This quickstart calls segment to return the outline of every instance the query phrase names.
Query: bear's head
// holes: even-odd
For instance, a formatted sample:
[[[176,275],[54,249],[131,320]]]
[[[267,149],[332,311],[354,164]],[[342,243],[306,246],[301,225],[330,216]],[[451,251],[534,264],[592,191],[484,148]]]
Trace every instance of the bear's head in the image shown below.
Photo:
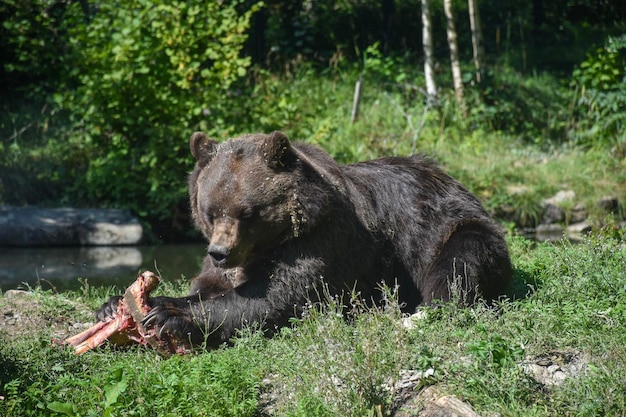
[[[293,171],[298,159],[286,135],[280,132],[246,135],[220,144],[197,131],[190,139],[190,150],[197,162],[189,180],[189,190],[192,213],[196,225],[202,232],[209,242],[208,252],[214,265],[227,268],[244,266],[262,257],[283,242],[297,236],[302,214],[298,202]]]

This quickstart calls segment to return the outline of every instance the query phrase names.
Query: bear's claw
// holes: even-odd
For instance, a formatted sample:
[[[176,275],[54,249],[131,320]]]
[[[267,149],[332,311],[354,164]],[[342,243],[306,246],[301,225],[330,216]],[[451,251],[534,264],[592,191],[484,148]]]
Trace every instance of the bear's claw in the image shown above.
[[[167,300],[160,300],[164,304],[155,304],[144,318],[141,324],[145,327],[156,331],[159,338],[170,337],[177,340],[185,340],[189,335],[189,329],[192,322],[185,316],[187,315],[185,311],[169,303]]]
[[[118,306],[120,301],[123,297],[121,296],[111,296],[108,301],[104,303],[96,313],[96,319],[99,321],[106,321],[109,319],[114,319],[117,313]]]

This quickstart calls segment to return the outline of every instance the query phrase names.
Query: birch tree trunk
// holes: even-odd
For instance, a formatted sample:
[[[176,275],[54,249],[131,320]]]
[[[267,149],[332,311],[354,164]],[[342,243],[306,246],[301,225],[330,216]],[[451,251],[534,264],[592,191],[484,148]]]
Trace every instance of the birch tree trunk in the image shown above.
[[[447,36],[450,52],[450,57],[456,101],[464,117],[466,116],[466,110],[464,102],[464,97],[463,86],[458,53],[457,38],[452,7],[452,0],[444,0],[444,10],[447,22]]]
[[[480,21],[480,15],[478,5],[478,0],[468,0],[468,4],[470,24],[472,38],[473,54],[473,58],[476,70],[476,81],[480,84],[482,81],[482,77],[484,58],[484,52],[482,36],[482,31]]]
[[[422,34],[424,57],[424,71],[427,94],[427,102],[429,105],[437,103],[438,98],[437,89],[434,76],[433,48],[431,19],[429,7],[429,0],[421,0]]]

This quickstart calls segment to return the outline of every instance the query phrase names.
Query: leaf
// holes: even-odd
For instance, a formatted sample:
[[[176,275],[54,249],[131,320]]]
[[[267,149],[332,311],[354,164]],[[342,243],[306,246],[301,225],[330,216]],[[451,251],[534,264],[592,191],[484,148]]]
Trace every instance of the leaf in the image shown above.
[[[124,379],[116,383],[109,385],[104,388],[104,393],[105,399],[103,403],[104,408],[108,408],[112,405],[116,403],[118,398],[121,393],[125,391],[128,385],[127,381]]]
[[[58,413],[64,414],[68,416],[77,416],[78,414],[76,413],[74,405],[69,403],[56,402],[52,402],[47,405],[47,408]]]

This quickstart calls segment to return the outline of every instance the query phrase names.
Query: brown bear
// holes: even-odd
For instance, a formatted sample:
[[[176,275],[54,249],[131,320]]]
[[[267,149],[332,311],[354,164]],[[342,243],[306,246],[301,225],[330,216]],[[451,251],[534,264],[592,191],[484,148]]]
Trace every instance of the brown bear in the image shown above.
[[[497,225],[487,214],[477,199],[458,182],[422,156],[384,158],[341,166],[320,148],[304,143],[293,143],[281,132],[245,135],[219,144],[201,133],[195,133],[190,140],[191,151],[198,163],[189,178],[189,193],[193,220],[208,242],[208,251],[201,273],[192,282],[190,294],[184,298],[155,297],[150,299],[151,309],[143,324],[195,344],[213,347],[230,340],[237,330],[247,325],[260,326],[270,333],[298,315],[307,302],[318,301],[324,292],[336,295],[356,293],[363,301],[381,301],[381,284],[397,288],[397,295],[404,311],[412,312],[418,305],[451,298],[451,285],[455,284],[469,304],[480,297],[489,302],[504,294],[511,279],[512,269],[506,244]],[[113,298],[96,313],[101,320],[114,310],[118,298]]]

